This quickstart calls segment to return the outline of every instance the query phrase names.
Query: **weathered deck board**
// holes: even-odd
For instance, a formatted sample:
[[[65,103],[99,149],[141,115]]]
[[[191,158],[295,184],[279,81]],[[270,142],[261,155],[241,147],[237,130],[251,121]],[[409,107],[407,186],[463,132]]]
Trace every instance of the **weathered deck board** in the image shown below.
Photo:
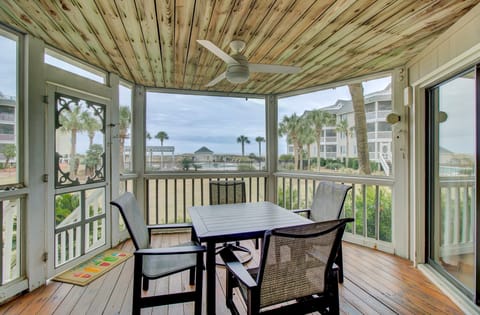
[[[418,270],[413,267],[409,261],[377,251],[346,243],[344,247],[345,283],[339,287],[341,314],[462,314],[461,310],[454,304]],[[0,314],[68,314],[72,313],[105,314],[131,314],[131,304],[133,259],[130,259],[107,274],[85,287],[76,286],[51,281],[48,285],[0,306]],[[152,281],[148,294],[189,290],[188,280],[188,271],[169,278]],[[143,309],[141,314],[185,315],[193,313],[193,303],[182,304]],[[217,267],[217,315],[231,314],[225,306],[225,269]],[[168,246],[189,240],[189,234],[167,234],[155,236],[153,242],[154,246]],[[259,257],[252,241],[242,242],[256,254],[249,265],[257,266]],[[132,243],[128,241],[118,246],[124,250],[133,251]],[[241,312],[245,313],[245,307],[238,295],[235,300]],[[205,305],[202,312],[206,314]]]

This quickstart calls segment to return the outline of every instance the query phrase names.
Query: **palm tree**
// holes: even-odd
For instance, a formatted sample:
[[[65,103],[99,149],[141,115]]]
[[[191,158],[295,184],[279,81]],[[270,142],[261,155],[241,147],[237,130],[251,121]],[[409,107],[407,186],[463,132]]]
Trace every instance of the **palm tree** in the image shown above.
[[[249,138],[243,135],[240,135],[237,139],[237,143],[241,143],[242,151],[242,156],[244,156],[244,149],[245,143],[249,144],[250,142]]]
[[[264,142],[265,142],[265,138],[260,136],[259,136],[255,138],[255,141],[258,142],[259,146],[259,169],[261,166],[261,143]]]
[[[131,125],[132,119],[131,109],[127,106],[121,106],[119,109],[119,135],[120,167],[121,171],[125,168],[124,161],[124,153],[125,141],[129,136],[128,132]],[[132,148],[130,151],[130,162],[131,160],[132,153]]]
[[[301,118],[296,115],[294,112],[291,116],[284,116],[282,120],[279,125],[279,136],[287,136],[287,142],[293,145],[294,155],[294,169],[297,170],[298,168],[299,154],[301,147],[299,139]]]
[[[91,115],[88,111],[84,111],[81,115],[81,119],[83,123],[83,129],[87,132],[89,140],[89,148],[93,145],[93,141],[96,132],[102,129],[102,124],[97,117]]]
[[[151,168],[152,164],[152,150],[150,150],[149,165]],[[151,140],[152,138],[150,133],[148,132],[147,131],[145,137],[147,140]]]
[[[15,144],[5,144],[2,152],[5,158],[5,162],[4,167],[7,168],[8,168],[10,161],[16,157],[16,148]]]
[[[343,119],[338,122],[336,126],[336,131],[341,133],[345,134],[346,140],[346,152],[345,167],[348,168],[349,163],[349,138],[351,135],[351,126],[350,128],[346,119]]]
[[[355,125],[356,138],[357,146],[357,151],[359,162],[359,168],[361,173],[369,175],[371,172],[369,158],[368,144],[367,129],[365,109],[363,90],[362,83],[354,83],[348,85],[350,93],[352,98],[352,102],[354,111]]]
[[[159,131],[155,136],[156,139],[160,140],[161,146],[162,148],[163,146],[163,144],[164,140],[168,140],[169,138],[169,137],[167,133],[163,131]],[[163,148],[161,151],[161,170],[163,167]]]
[[[83,121],[81,117],[81,111],[82,107],[80,105],[76,105],[72,108],[68,107],[61,111],[59,116],[60,130],[66,132],[70,131],[71,135],[70,160],[69,158],[70,170],[74,170],[74,166],[76,157],[76,152],[77,132],[84,132],[84,126]]]
[[[308,119],[302,119],[300,124],[300,128],[299,139],[302,145],[307,147],[307,169],[310,170],[311,154],[311,144],[315,143],[315,138],[312,125]]]
[[[315,109],[307,113],[307,118],[313,126],[315,137],[317,148],[317,170],[320,171],[320,153],[321,139],[323,132],[323,127],[331,123],[333,117],[330,113],[323,111],[319,109]]]

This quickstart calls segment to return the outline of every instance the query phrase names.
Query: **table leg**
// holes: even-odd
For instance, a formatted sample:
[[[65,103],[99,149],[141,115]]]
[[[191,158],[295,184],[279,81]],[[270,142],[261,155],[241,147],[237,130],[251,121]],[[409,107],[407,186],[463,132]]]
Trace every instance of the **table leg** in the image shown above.
[[[215,286],[216,282],[215,280],[216,274],[215,250],[216,243],[208,242],[207,241],[206,264],[206,290],[207,290],[206,294],[207,314],[210,315],[215,315],[216,301],[215,302],[216,295],[216,290]]]

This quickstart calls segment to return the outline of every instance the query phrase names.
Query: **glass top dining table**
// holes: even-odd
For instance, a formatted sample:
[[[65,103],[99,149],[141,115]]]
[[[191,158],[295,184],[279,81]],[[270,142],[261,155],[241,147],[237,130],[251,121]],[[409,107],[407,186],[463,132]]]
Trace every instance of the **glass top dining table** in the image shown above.
[[[266,231],[274,228],[311,223],[309,219],[294,213],[270,202],[259,202],[255,203],[243,203],[216,205],[198,206],[189,207],[189,212],[196,237],[199,242],[206,243],[207,250],[206,257],[206,290],[207,314],[211,315],[215,314],[215,270],[216,266],[215,259],[215,251],[216,243],[262,238]]]

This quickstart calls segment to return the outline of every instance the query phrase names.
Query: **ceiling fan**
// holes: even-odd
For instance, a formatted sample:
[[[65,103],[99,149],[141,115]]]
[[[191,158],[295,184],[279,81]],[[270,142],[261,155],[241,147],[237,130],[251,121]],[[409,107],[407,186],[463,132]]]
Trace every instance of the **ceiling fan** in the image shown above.
[[[230,43],[230,47],[234,54],[229,55],[214,44],[207,40],[197,40],[197,42],[221,59],[227,63],[227,70],[211,81],[205,86],[209,87],[213,86],[225,78],[230,82],[236,84],[243,83],[248,80],[250,72],[277,73],[293,74],[299,72],[301,67],[270,64],[257,64],[249,63],[245,57],[240,53],[245,47],[245,42],[239,40],[235,40]]]

